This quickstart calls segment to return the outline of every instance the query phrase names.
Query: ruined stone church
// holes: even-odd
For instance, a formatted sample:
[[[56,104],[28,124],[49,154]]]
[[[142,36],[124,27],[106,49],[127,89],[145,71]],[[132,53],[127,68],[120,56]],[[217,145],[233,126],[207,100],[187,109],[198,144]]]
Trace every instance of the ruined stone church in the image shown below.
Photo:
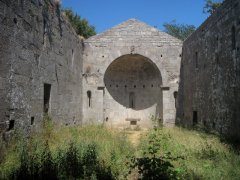
[[[240,137],[240,19],[240,0],[225,0],[220,8],[203,23],[187,40],[183,42],[136,19],[131,19],[116,26],[102,33],[85,40],[80,39],[76,34],[67,19],[61,13],[58,6],[51,0],[46,1],[40,0],[0,0],[0,133],[3,138],[9,136],[18,128],[26,132],[42,127],[44,113],[48,114],[56,125],[81,125],[91,123],[105,124],[107,126],[115,128],[124,128],[138,126],[142,128],[151,128],[154,124],[154,120],[167,126],[172,126],[176,124],[188,127],[199,124],[225,135]]]

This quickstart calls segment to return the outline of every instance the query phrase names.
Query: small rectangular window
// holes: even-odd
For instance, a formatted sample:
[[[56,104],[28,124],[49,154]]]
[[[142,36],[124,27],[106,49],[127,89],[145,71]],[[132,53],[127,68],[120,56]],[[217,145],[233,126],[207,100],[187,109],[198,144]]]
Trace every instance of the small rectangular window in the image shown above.
[[[178,92],[176,91],[175,90],[173,94],[175,101],[175,108],[177,108],[177,98]]]
[[[129,108],[133,108],[131,109],[135,108],[135,93],[133,92],[132,91],[129,95]]]
[[[34,119],[36,118],[32,117],[31,118],[31,125],[34,125]]]
[[[10,131],[14,129],[15,121],[14,120],[10,120],[9,123],[8,130],[6,131]]]
[[[90,109],[92,105],[91,104],[92,92],[91,91],[87,91],[88,105],[88,106]]]
[[[48,113],[49,111],[50,98],[51,90],[51,84],[44,84],[44,113]]]

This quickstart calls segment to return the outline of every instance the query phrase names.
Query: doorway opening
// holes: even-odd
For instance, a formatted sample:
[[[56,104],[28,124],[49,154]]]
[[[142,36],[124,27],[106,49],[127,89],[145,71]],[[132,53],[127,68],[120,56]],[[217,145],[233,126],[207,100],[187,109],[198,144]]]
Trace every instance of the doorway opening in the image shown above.
[[[193,111],[193,125],[199,124],[198,123],[198,112],[197,111]]]

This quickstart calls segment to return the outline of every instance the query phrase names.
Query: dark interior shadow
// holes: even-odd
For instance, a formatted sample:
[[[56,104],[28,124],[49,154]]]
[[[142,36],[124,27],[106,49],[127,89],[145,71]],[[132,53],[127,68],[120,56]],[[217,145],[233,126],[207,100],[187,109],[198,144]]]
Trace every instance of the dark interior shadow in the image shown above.
[[[125,55],[120,57],[112,62],[107,69],[104,76],[104,81],[106,88],[115,101],[128,108],[131,108],[135,110],[142,110],[150,107],[157,103],[158,110],[157,110],[160,114],[162,106],[161,104],[162,102],[162,93],[161,89],[162,81],[161,73],[155,64],[149,59],[143,56],[136,54],[131,54],[129,55]]]

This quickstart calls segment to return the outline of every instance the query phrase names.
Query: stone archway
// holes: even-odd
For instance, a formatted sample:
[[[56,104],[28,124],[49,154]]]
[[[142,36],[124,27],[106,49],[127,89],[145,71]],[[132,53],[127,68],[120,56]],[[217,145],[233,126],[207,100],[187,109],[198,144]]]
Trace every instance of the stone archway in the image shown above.
[[[162,102],[162,93],[161,89],[162,81],[161,73],[155,64],[149,59],[141,55],[137,54],[131,54],[127,55],[124,55],[118,58],[111,63],[108,67],[104,75],[104,81],[106,89],[106,94],[104,98],[104,103],[105,117],[115,126],[123,125],[123,126],[133,123],[130,121],[140,121],[136,124],[143,126],[148,127],[152,125],[150,119],[151,115],[162,119],[162,111],[163,107]]]

